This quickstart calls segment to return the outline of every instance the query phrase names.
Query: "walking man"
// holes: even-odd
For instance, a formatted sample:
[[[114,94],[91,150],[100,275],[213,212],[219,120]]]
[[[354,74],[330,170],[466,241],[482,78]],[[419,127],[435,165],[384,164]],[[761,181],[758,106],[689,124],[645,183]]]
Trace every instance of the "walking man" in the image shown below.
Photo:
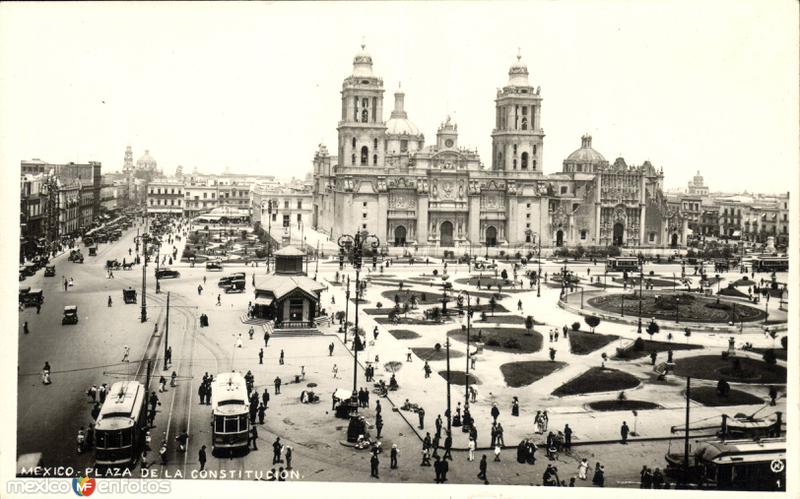
[[[284,352],[285,351],[281,350],[279,360],[279,365],[284,365]]]
[[[280,377],[276,377],[274,381],[275,393],[276,395],[281,393],[280,390],[281,385],[281,381]]]
[[[272,464],[274,464],[282,462],[281,457],[282,444],[280,442],[280,437],[276,437],[276,439],[273,443],[273,460]]]
[[[478,478],[484,480],[484,484],[488,484],[487,475],[486,477],[487,465],[487,456],[484,454],[479,464],[479,469]]]
[[[425,413],[424,408],[420,407],[419,407],[418,411],[419,421],[419,429],[424,429],[424,419]]]
[[[252,426],[250,432],[250,440],[252,441],[253,449],[254,450],[258,450],[257,445],[258,432],[256,426]],[[248,444],[249,446],[249,441]]]
[[[624,420],[623,422],[620,431],[622,441],[621,443],[626,445],[629,432],[629,428],[626,422]]]
[[[259,364],[263,364],[263,358],[264,354],[263,349],[262,347],[259,351],[258,355],[259,359]]]
[[[269,333],[265,331],[264,335],[263,339],[264,338],[265,347],[263,348],[266,348],[268,343],[269,337]]]
[[[442,459],[445,460],[449,459],[451,460],[453,459],[451,453],[452,441],[452,437],[450,432],[447,432],[447,435],[445,439],[444,444],[445,452]]]
[[[379,460],[377,454],[378,453],[373,453],[371,459],[370,458],[371,470],[371,477],[378,478],[379,478],[378,471]]]
[[[203,471],[205,467],[205,464],[207,460],[206,451],[206,446],[202,445],[200,450],[199,451],[198,459],[200,464],[200,471]]]
[[[122,362],[129,362],[128,356],[129,358],[130,349],[128,345],[124,345],[123,348],[123,355]]]
[[[398,466],[397,460],[398,454],[399,452],[396,444],[393,444],[391,449],[390,456],[390,468],[395,470]]]
[[[329,351],[329,356],[333,356],[332,355],[334,348],[334,344],[335,343],[331,342],[328,347]]]

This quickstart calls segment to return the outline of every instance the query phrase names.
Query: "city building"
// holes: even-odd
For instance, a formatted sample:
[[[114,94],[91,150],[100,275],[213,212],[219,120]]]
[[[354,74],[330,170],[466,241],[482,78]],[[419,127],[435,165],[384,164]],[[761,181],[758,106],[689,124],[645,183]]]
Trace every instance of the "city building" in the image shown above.
[[[147,200],[147,213],[153,215],[159,215],[184,216],[184,185],[183,181],[172,178],[155,178],[148,183],[147,187],[148,191]]]
[[[302,231],[305,224],[311,224],[313,213],[312,209],[314,197],[312,191],[292,188],[284,186],[266,185],[255,185],[251,193],[251,220],[253,224],[260,223],[263,228],[271,227],[274,232],[276,228],[283,228],[287,231]],[[272,202],[271,221],[268,212],[269,202]]]
[[[704,180],[703,176],[701,176],[699,170],[693,178],[688,184],[687,195],[699,197],[706,196],[709,194],[709,188],[704,184]]]
[[[358,230],[369,230],[391,246],[434,246],[448,248],[479,246],[521,247],[539,241],[544,245],[580,245],[659,246],[685,244],[688,228],[679,210],[670,212],[662,191],[663,173],[648,162],[631,167],[620,157],[610,164],[592,146],[592,138],[586,134],[581,140],[581,147],[564,159],[561,173],[546,175],[543,171],[544,132],[542,126],[542,92],[530,83],[528,70],[519,55],[509,71],[507,84],[495,94],[495,121],[492,133],[492,156],[486,169],[476,150],[458,144],[458,127],[449,117],[439,126],[434,142],[426,146],[424,134],[410,120],[404,92],[398,88],[394,95],[394,108],[388,121],[384,121],[383,80],[373,72],[373,59],[363,48],[353,59],[353,71],[343,80],[337,150],[332,154],[321,144],[314,155],[312,224],[333,238]]]

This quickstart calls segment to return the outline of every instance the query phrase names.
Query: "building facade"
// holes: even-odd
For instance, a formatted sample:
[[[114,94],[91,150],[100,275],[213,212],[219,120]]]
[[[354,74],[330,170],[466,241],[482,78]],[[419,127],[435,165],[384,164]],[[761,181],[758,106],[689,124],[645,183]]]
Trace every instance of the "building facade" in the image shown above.
[[[146,201],[148,214],[183,216],[184,212],[184,184],[181,180],[166,178],[158,178],[151,180],[148,184],[147,199]]]
[[[383,118],[383,80],[374,74],[372,57],[363,49],[354,57],[352,73],[344,79],[341,92],[341,112],[336,153],[331,155],[323,144],[314,155],[312,220],[315,227],[333,237],[363,229],[378,235],[387,245],[455,247],[484,246],[520,246],[539,241],[544,245],[593,245],[656,246],[684,244],[687,228],[678,211],[669,212],[662,190],[663,171],[657,171],[649,162],[631,167],[620,157],[610,164],[593,148],[590,136],[583,136],[580,148],[563,160],[561,173],[545,175],[543,169],[542,92],[530,84],[528,70],[519,56],[509,70],[507,84],[495,94],[495,122],[492,131],[492,156],[489,169],[484,166],[476,150],[458,144],[458,126],[448,117],[439,127],[433,144],[425,145],[425,137],[407,117],[405,95],[399,88],[394,95],[394,109],[386,122]]]

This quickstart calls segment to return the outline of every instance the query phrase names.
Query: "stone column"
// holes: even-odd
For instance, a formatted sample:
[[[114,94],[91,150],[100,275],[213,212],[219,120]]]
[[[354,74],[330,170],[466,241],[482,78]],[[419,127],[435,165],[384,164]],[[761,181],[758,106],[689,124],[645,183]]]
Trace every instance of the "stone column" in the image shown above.
[[[474,248],[481,243],[480,234],[480,195],[473,195],[468,196],[468,225],[467,223],[468,231],[467,238],[472,244]]]
[[[375,234],[378,235],[383,243],[387,242],[386,237],[388,237],[387,227],[388,223],[388,193],[383,192],[378,194],[377,203],[377,217],[376,230]]]
[[[640,245],[646,245],[645,222],[646,210],[646,206],[643,202],[640,206],[640,237],[639,235],[640,241]]]
[[[417,223],[416,240],[418,244],[423,245],[428,244],[428,208],[429,198],[427,194],[418,195],[417,202]]]

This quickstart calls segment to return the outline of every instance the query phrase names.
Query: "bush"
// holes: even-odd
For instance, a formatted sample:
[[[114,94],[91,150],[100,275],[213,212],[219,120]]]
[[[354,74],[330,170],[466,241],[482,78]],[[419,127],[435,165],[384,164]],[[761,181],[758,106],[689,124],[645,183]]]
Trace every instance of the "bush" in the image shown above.
[[[577,322],[572,323],[571,327],[573,331],[579,331],[580,329],[580,323],[576,321]]]
[[[438,269],[434,269],[432,273],[433,273],[434,276],[437,276],[438,274]]]
[[[729,351],[727,350],[725,350],[721,352],[721,357],[723,360],[727,360],[729,357]]]
[[[596,316],[587,316],[585,319],[586,324],[592,329],[592,333],[594,333],[594,329],[601,323],[600,318]]]
[[[490,338],[486,343],[487,346],[499,347],[500,346],[499,342],[495,339],[494,338]]]
[[[654,271],[651,270],[649,273],[650,276],[654,276]]]
[[[513,338],[509,338],[503,343],[503,347],[510,349],[518,349],[520,348],[520,344],[517,340]]]
[[[381,303],[380,301],[376,303],[376,307],[380,309],[381,308],[383,307],[382,301]]]
[[[730,392],[731,389],[729,383],[723,379],[722,379],[718,382],[717,387],[717,393],[722,397],[727,397]]]

